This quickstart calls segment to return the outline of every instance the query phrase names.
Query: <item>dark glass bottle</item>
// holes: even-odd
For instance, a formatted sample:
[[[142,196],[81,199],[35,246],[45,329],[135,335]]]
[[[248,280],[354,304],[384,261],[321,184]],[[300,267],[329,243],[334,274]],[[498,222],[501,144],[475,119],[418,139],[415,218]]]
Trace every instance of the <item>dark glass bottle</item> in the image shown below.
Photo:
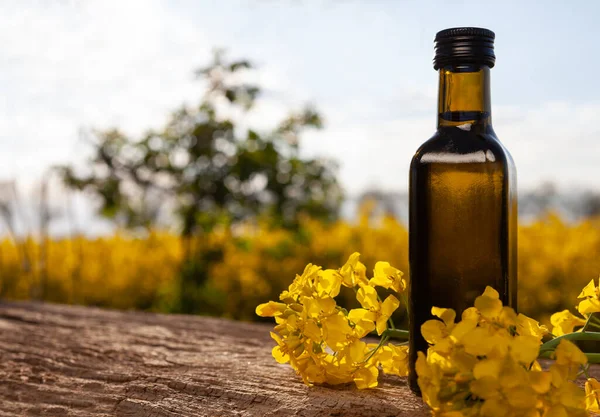
[[[409,383],[414,392],[419,392],[415,367],[417,351],[426,352],[428,345],[421,335],[420,326],[432,317],[431,311],[432,305],[456,309],[458,320],[463,310],[473,305],[474,300],[489,285],[498,291],[504,304],[516,308],[517,286],[516,261],[517,216],[516,171],[511,156],[496,136],[492,126],[490,92],[490,69],[496,63],[493,49],[494,35],[490,30],[475,28],[454,28],[436,34],[436,55],[433,67],[439,71],[438,125],[436,134],[418,149],[412,160],[410,171],[409,257],[410,261],[410,366]]]

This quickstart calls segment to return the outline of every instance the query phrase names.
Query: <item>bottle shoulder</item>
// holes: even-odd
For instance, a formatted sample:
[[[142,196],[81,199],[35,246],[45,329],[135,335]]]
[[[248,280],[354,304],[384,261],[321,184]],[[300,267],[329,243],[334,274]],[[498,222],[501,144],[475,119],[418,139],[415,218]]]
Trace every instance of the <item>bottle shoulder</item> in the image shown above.
[[[489,128],[484,131],[470,130],[459,127],[444,127],[437,130],[435,134],[418,148],[412,160],[412,165],[418,165],[434,163],[480,163],[499,162],[507,165],[513,167],[514,163],[510,154],[494,133],[493,129]]]

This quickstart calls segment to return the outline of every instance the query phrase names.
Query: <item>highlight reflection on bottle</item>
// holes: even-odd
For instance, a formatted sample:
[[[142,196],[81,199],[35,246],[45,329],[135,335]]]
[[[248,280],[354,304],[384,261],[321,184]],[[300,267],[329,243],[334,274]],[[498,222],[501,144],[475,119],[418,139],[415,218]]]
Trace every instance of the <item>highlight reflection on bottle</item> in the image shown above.
[[[517,214],[516,171],[512,157],[496,136],[492,127],[490,89],[490,69],[496,64],[493,46],[495,36],[493,32],[479,28],[454,28],[439,32],[436,36],[436,53],[433,66],[439,72],[438,131],[418,149],[411,162],[409,191],[410,201],[409,229],[410,287],[410,366],[409,383],[412,390],[419,393],[415,365],[418,351],[426,352],[428,343],[421,337],[420,326],[432,317],[431,307],[436,306],[456,309],[459,318],[463,310],[473,305],[474,300],[488,285],[497,289],[504,304],[516,308],[517,288],[516,255]]]

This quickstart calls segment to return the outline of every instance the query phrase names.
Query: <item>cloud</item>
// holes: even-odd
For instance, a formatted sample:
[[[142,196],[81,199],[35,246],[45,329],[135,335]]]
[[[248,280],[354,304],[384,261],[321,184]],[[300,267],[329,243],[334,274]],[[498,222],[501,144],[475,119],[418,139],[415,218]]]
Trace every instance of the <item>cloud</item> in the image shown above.
[[[530,188],[543,181],[551,181],[562,187],[570,187],[574,185],[592,187],[598,187],[598,179],[600,175],[600,141],[600,128],[597,123],[597,115],[600,111],[600,103],[590,102],[549,101],[532,108],[515,106],[499,107],[494,123],[497,134],[510,150],[515,160],[519,173],[519,179],[524,188]]]
[[[435,132],[436,115],[433,109],[416,112],[410,101],[402,97],[411,97],[412,92],[399,93],[397,102],[402,104],[390,110],[387,101],[365,100],[354,101],[345,106],[325,107],[324,112],[329,122],[326,130],[312,133],[306,136],[303,146],[306,155],[314,156],[323,154],[340,161],[340,177],[348,192],[354,195],[368,188],[377,188],[385,190],[406,190],[408,186],[408,173],[410,161],[417,148]],[[600,129],[597,123],[597,115],[600,111],[600,103],[590,102],[550,101],[532,108],[515,105],[493,107],[493,121],[496,133],[511,153],[517,165],[519,184],[522,189],[532,188],[545,181],[551,181],[564,188],[576,185],[584,187],[597,187],[600,176]],[[425,96],[422,100],[430,100],[434,106],[436,100]]]
[[[131,133],[140,133],[143,129],[163,124],[168,112],[185,100],[196,100],[201,91],[201,85],[193,79],[192,69],[205,62],[210,53],[210,45],[201,29],[165,8],[161,2],[136,0],[125,2],[50,2],[44,6],[21,3],[3,4],[0,8],[0,41],[3,45],[3,59],[0,63],[0,82],[5,100],[0,110],[0,142],[5,150],[0,158],[0,176],[32,178],[40,175],[48,165],[80,159],[81,148],[76,146],[78,128],[118,126]]]

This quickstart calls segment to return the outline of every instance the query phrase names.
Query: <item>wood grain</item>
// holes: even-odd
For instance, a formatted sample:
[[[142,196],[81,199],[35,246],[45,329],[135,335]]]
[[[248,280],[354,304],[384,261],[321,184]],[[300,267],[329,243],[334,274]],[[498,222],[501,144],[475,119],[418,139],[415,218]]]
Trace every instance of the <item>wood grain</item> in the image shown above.
[[[288,365],[279,365],[272,358],[270,353],[273,343],[269,336],[270,325],[238,322],[205,317],[110,311],[92,308],[34,303],[15,303],[1,302],[0,307],[0,416],[42,415],[47,416],[291,416],[342,416],[347,417],[380,416],[420,417],[429,415],[420,399],[411,394],[404,378],[384,377],[378,389],[359,391],[351,385],[334,388],[305,386]]]

